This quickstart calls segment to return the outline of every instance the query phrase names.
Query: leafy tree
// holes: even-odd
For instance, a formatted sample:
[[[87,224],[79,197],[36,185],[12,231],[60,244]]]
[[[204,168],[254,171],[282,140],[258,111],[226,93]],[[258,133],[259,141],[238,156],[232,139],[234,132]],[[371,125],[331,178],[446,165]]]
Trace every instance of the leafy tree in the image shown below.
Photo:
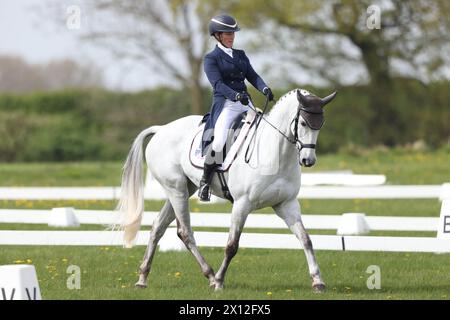
[[[450,55],[449,29],[450,19],[450,2],[443,0],[413,0],[409,1],[393,0],[321,0],[317,1],[297,0],[280,0],[276,1],[256,0],[227,1],[227,10],[234,13],[244,25],[260,31],[259,36],[253,38],[261,40],[258,47],[281,49],[283,61],[291,61],[302,70],[335,84],[341,84],[348,70],[361,70],[361,76],[355,81],[368,84],[372,116],[369,125],[369,130],[375,141],[380,141],[388,145],[395,145],[395,140],[402,127],[396,106],[392,104],[393,84],[394,78],[399,76],[417,79],[425,83],[446,77],[445,67],[449,65]],[[369,28],[378,8],[380,9],[380,28]]]

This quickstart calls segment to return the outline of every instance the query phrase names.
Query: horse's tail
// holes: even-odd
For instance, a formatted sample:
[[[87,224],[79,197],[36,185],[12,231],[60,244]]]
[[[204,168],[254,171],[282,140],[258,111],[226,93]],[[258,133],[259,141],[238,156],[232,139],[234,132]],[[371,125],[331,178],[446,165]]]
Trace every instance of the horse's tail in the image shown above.
[[[123,168],[121,191],[121,197],[118,205],[116,209],[120,212],[121,218],[120,222],[121,227],[124,231],[124,236],[123,240],[125,248],[130,248],[133,246],[136,235],[140,228],[144,206],[144,179],[142,171],[143,171],[143,145],[145,138],[150,137],[156,133],[161,126],[153,126],[144,130],[138,135],[134,141]]]

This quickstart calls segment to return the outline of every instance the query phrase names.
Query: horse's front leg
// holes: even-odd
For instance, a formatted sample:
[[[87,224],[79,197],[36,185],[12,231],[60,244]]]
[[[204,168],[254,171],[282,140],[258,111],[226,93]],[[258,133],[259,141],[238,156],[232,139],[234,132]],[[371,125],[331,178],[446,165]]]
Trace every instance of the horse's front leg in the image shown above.
[[[325,285],[321,278],[319,267],[317,262],[315,256],[311,240],[301,220],[300,207],[298,200],[295,198],[279,204],[273,207],[277,215],[282,218],[290,229],[302,243],[306,257],[309,269],[309,272],[312,279],[312,285],[314,292],[323,292],[325,289]]]
[[[215,276],[215,291],[223,289],[223,284],[226,272],[230,263],[232,259],[236,254],[238,249],[240,236],[247,217],[250,211],[250,205],[246,200],[242,201],[238,201],[240,200],[234,202],[231,215],[231,224],[229,232],[229,236],[227,244],[225,250],[225,256],[220,268]]]

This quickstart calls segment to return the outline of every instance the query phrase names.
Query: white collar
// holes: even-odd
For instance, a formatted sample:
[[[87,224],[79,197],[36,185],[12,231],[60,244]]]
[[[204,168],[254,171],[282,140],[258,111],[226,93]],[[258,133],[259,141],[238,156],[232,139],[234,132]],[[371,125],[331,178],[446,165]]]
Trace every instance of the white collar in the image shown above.
[[[218,43],[218,47],[232,58],[233,58],[233,50],[232,48],[228,48],[224,46],[219,42]]]

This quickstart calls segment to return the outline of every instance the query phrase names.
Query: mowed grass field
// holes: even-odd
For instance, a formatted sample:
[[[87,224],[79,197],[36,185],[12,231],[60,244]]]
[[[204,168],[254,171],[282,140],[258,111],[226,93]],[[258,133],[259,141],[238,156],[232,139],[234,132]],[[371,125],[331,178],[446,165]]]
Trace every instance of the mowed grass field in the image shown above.
[[[187,252],[157,252],[149,279],[149,287],[144,290],[134,289],[137,278],[137,269],[146,248],[141,246],[128,250],[119,247],[31,246],[0,246],[0,265],[28,263],[36,267],[43,299],[390,299],[450,299],[450,254],[316,251],[316,255],[328,290],[324,294],[318,295],[312,293],[305,256],[302,250],[286,250],[240,249],[229,269],[223,293],[214,293],[209,287],[193,257]],[[302,172],[311,172],[329,170],[351,170],[355,173],[386,174],[388,184],[439,184],[450,181],[450,152],[443,150],[435,152],[413,152],[405,150],[380,151],[350,155],[319,155],[317,166]],[[122,163],[47,163],[43,164],[0,164],[0,186],[108,186],[119,185]],[[369,215],[438,217],[441,204],[438,200],[373,200],[356,199],[352,200],[301,200],[303,214],[341,214],[345,212],[363,212]],[[111,210],[117,204],[113,201],[30,201],[24,200],[0,200],[0,208],[23,208],[46,209],[62,206],[70,206],[80,209],[94,209]],[[230,212],[231,204],[206,205],[190,200],[191,212]],[[78,265],[81,271],[81,290],[71,290],[67,289],[67,281],[71,274],[67,273],[68,265]],[[217,270],[223,258],[223,248],[200,248],[213,269]],[[381,273],[381,289],[368,289],[367,282],[371,274],[365,272],[372,265],[380,266]],[[44,225],[0,224],[1,230],[57,230]],[[435,232],[387,232],[379,231],[370,235],[409,236],[435,236]],[[146,201],[146,210],[157,211],[162,207],[162,201]],[[289,230],[245,229],[244,232],[276,232],[287,233]],[[103,230],[104,226],[83,226],[77,230]],[[335,231],[309,230],[311,234],[333,234]],[[223,229],[195,228],[201,230],[227,231]],[[267,208],[259,212],[271,214],[272,209]]]

